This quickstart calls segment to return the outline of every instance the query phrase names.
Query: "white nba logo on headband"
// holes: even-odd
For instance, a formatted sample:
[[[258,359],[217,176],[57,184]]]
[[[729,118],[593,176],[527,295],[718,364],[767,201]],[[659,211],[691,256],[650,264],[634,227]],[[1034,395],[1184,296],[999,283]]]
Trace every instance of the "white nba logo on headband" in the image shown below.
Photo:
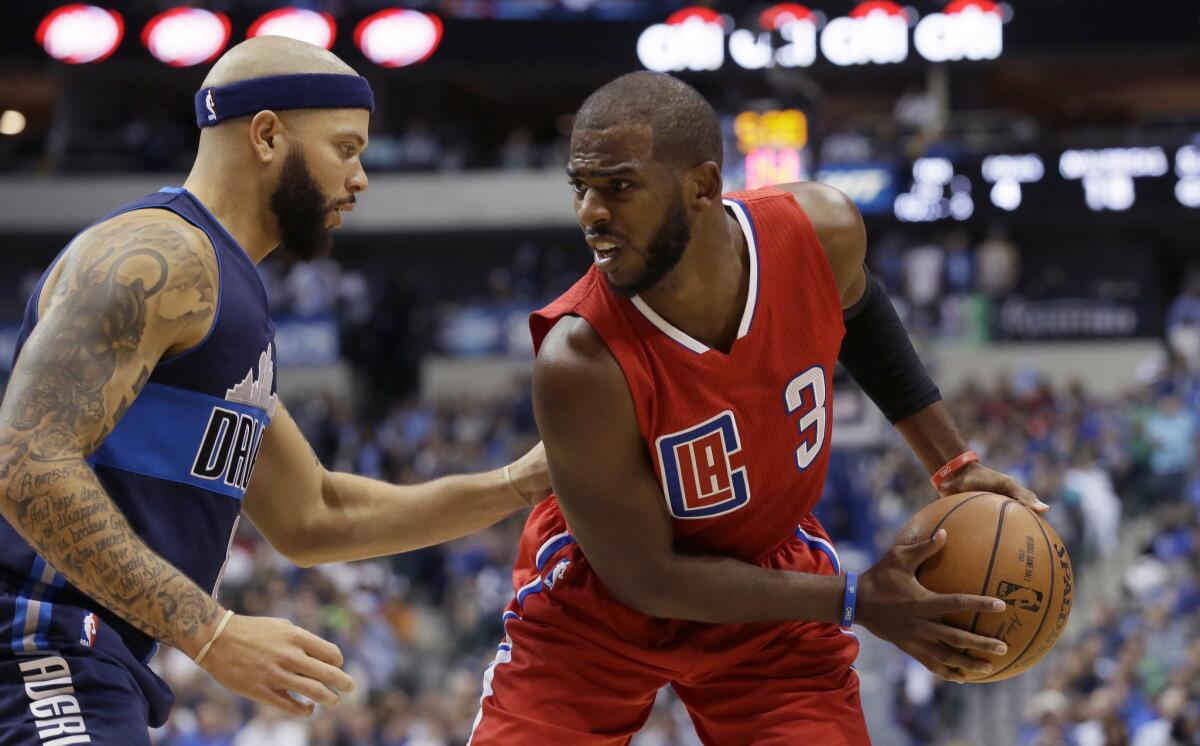
[[[355,74],[301,73],[253,78],[198,90],[194,96],[196,123],[199,128],[217,125],[224,121],[254,115],[260,111],[325,108],[358,108],[374,111],[373,95],[369,83],[363,78]],[[216,90],[221,90],[222,111],[218,113],[215,107]]]

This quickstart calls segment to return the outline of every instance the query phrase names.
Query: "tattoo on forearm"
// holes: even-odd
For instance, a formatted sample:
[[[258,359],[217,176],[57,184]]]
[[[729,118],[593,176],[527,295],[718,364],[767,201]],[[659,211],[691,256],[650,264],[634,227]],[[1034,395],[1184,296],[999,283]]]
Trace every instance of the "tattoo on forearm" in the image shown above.
[[[101,444],[144,387],[160,353],[174,340],[210,323],[216,306],[216,263],[212,253],[198,250],[183,228],[165,220],[142,220],[104,223],[88,233],[67,254],[41,320],[22,352],[0,409],[0,501],[14,526],[53,567],[66,575],[71,582],[142,631],[180,647],[218,616],[216,601],[143,543],[82,458]]]

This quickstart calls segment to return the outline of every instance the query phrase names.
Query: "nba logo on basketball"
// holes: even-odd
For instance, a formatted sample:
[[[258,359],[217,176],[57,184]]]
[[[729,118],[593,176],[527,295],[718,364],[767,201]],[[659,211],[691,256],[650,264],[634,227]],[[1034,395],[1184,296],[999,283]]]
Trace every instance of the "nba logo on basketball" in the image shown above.
[[[698,519],[722,515],[741,508],[750,501],[750,492],[744,464],[742,465],[740,440],[733,412],[727,410],[709,420],[685,430],[659,437],[655,444],[660,464],[664,490],[672,515],[682,519]]]
[[[98,633],[99,623],[98,617],[94,613],[90,612],[83,618],[82,631],[79,643],[89,647],[93,647]]]

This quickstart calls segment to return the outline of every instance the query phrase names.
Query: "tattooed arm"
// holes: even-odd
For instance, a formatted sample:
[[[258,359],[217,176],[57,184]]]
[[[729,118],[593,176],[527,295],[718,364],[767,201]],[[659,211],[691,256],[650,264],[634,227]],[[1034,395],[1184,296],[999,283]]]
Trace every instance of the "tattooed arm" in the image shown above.
[[[104,440],[141,390],[158,359],[169,350],[183,348],[202,339],[214,317],[217,276],[213,253],[194,232],[162,218],[135,214],[103,223],[79,237],[66,253],[41,300],[38,323],[18,358],[0,412],[0,507],[11,524],[52,565],[81,589],[143,631],[194,655],[222,611],[213,599],[143,544],[111,500],[84,459]]]
[[[212,636],[225,610],[207,593],[151,549],[138,537],[84,459],[103,442],[140,392],[160,358],[191,347],[203,340],[215,318],[218,274],[214,251],[202,233],[168,212],[147,209],[114,218],[84,233],[73,243],[49,278],[39,301],[39,320],[21,352],[0,408],[0,512],[50,565],[67,577],[78,588],[139,629],[193,656]],[[231,622],[220,647],[214,646],[205,666],[221,681],[242,694],[297,712],[308,710],[285,696],[288,688],[325,703],[332,697],[318,682],[328,679],[343,687],[352,685],[322,669],[313,686],[289,679],[264,682],[252,672],[216,673],[212,663],[243,643]],[[287,641],[321,651],[325,670],[342,663],[333,645],[287,632]],[[243,618],[234,617],[243,632],[251,632]],[[243,660],[254,657],[241,650]]]

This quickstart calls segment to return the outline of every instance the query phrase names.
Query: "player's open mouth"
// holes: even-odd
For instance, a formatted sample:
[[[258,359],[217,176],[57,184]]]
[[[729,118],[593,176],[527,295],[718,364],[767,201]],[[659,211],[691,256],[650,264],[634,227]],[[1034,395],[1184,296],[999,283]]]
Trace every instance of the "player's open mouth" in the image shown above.
[[[612,245],[607,245],[603,243],[599,243],[593,246],[594,262],[598,269],[605,270],[616,258],[620,252],[620,248]]]

